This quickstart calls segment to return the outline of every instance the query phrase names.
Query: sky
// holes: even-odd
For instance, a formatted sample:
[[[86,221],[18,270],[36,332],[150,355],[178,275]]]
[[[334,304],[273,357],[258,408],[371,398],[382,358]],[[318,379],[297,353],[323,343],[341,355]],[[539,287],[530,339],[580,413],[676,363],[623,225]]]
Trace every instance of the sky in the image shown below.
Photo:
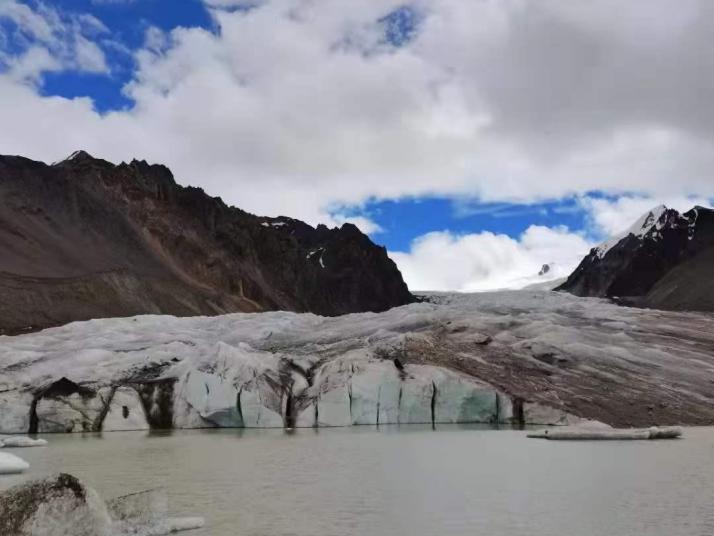
[[[627,228],[640,215],[660,203],[684,211],[697,204],[710,206],[714,195],[714,46],[714,3],[707,0],[413,0],[52,0],[0,0],[0,154],[18,154],[50,163],[81,149],[116,163],[136,158],[169,166],[180,184],[199,186],[228,203],[260,215],[284,215],[333,226],[352,221],[390,251],[411,289],[469,291],[521,286],[538,280],[542,264],[554,266],[547,277],[566,276],[593,245]]]

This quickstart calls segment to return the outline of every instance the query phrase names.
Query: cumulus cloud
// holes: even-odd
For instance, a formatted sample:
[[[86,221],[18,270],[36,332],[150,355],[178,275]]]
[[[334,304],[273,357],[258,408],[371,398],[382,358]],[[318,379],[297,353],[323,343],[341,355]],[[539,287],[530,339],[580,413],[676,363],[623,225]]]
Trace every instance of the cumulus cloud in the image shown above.
[[[80,147],[114,161],[137,157],[170,165],[181,182],[195,184],[255,213],[298,216],[313,223],[330,220],[329,206],[358,205],[366,200],[430,194],[496,201],[531,201],[598,190],[614,193],[635,192],[654,197],[713,196],[714,111],[709,102],[714,73],[710,36],[714,26],[714,4],[705,0],[632,0],[625,6],[613,0],[596,2],[540,1],[465,2],[461,0],[375,0],[368,2],[287,0],[254,2],[209,0],[216,30],[178,28],[163,36],[154,31],[136,54],[137,68],[124,92],[136,103],[130,110],[99,115],[87,99],[46,98],[18,85],[17,78],[66,65],[67,59],[47,44],[58,34],[48,8],[32,16],[15,1],[1,3],[49,53],[5,59],[10,68],[0,78],[0,121],[14,126],[0,132],[1,150],[54,161]],[[106,67],[88,35],[70,40],[76,67],[99,72]],[[390,42],[385,17],[406,5],[414,14],[405,42]]]
[[[711,207],[711,199],[685,196],[658,198],[644,196],[627,195],[616,198],[581,197],[578,201],[579,209],[586,212],[587,228],[575,233],[564,227],[531,226],[518,238],[487,232],[457,235],[446,231],[429,233],[415,239],[407,252],[391,252],[390,254],[398,264],[410,288],[421,290],[443,290],[480,291],[506,288],[517,289],[531,284],[567,277],[594,245],[610,237],[619,235],[630,227],[641,216],[660,204],[684,212],[697,205]],[[549,264],[551,269],[542,276],[538,274],[543,264]]]
[[[456,235],[447,231],[429,233],[416,239],[408,253],[395,252],[389,253],[400,268],[404,277],[412,290],[437,290],[478,291],[508,288],[521,288],[529,284],[567,276],[594,244],[582,236],[563,227],[553,228],[531,225],[520,237],[514,239],[506,235],[487,232],[472,234]],[[543,264],[549,264],[551,268],[546,277],[538,276]]]
[[[616,199],[598,198],[585,197],[580,200],[580,204],[588,213],[591,224],[595,233],[600,236],[607,237],[618,235],[629,228],[641,216],[656,206],[663,205],[681,212],[685,212],[697,205],[711,208],[711,201],[705,198],[684,196],[661,198],[656,198],[641,196],[623,196]]]
[[[57,10],[41,2],[34,8],[14,0],[1,0],[0,5],[0,23],[10,23],[11,27],[0,25],[0,43],[4,43],[5,47],[0,47],[0,68],[4,67],[4,76],[17,83],[38,82],[42,73],[51,71],[72,70],[95,73],[108,73],[109,69],[104,53],[100,47],[88,37],[104,34],[108,31],[102,22],[89,14],[63,15]],[[9,43],[11,37],[13,42],[14,52],[10,53],[4,49]],[[12,106],[12,102],[5,101],[5,106]]]
[[[0,36],[0,121],[13,127],[0,130],[1,151],[57,161],[79,147],[113,161],[141,158],[170,165],[180,182],[194,184],[252,212],[269,215],[283,214],[336,226],[349,220],[372,234],[382,230],[364,214],[332,207],[360,206],[365,200],[435,195],[500,202],[529,202],[600,190],[623,197],[580,197],[580,208],[589,214],[587,235],[566,229],[533,226],[517,238],[486,232],[459,235],[442,230],[416,238],[408,252],[392,252],[412,289],[475,290],[522,286],[537,279],[542,264],[553,264],[552,277],[567,275],[596,241],[626,229],[639,215],[661,202],[683,211],[714,196],[714,113],[709,101],[714,79],[714,60],[709,39],[714,26],[714,7],[707,1],[632,0],[625,5],[609,0],[589,3],[548,0],[537,1],[465,2],[461,0],[369,1],[278,1],[206,0],[217,29],[179,28],[167,33],[148,28],[144,46],[135,52],[136,69],[123,91],[136,104],[129,109],[99,115],[89,98],[40,97],[41,73],[69,69],[101,73],[110,70],[96,37],[107,33],[101,22],[87,15],[62,14],[42,3],[33,8],[13,0],[0,2],[0,19],[11,22],[17,30]],[[467,200],[461,206],[468,214],[476,210]],[[389,15],[407,9],[399,19]]]

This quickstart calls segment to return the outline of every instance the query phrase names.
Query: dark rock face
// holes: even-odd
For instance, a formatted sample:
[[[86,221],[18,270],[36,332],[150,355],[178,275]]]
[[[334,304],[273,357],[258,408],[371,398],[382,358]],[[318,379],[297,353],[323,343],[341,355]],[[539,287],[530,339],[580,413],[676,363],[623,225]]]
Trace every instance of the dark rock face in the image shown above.
[[[15,333],[84,319],[142,314],[211,315],[242,311],[285,310],[330,315],[366,311],[380,311],[414,301],[395,264],[389,259],[385,249],[375,245],[353,225],[345,224],[340,229],[316,228],[290,218],[261,218],[227,205],[197,188],[179,186],[167,168],[136,161],[115,165],[80,152],[53,166],[19,157],[0,156],[0,295],[0,333]]]
[[[714,211],[700,206],[682,214],[670,208],[652,212],[641,220],[641,225],[609,247],[593,248],[563,285],[555,289],[581,296],[606,297],[618,298],[624,304],[664,309],[714,311],[714,285],[711,275],[714,265]]]

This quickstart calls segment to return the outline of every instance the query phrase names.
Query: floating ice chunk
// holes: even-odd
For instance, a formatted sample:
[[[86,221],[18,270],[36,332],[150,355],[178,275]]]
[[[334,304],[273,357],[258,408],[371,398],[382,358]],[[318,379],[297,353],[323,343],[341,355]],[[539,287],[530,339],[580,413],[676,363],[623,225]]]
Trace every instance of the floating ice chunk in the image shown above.
[[[682,436],[682,429],[678,427],[653,427],[645,429],[616,429],[605,426],[600,427],[590,426],[573,426],[548,430],[543,430],[527,434],[528,438],[539,438],[551,440],[643,440],[666,439],[674,439]]]
[[[180,518],[168,518],[166,521],[166,525],[169,533],[173,533],[182,531],[199,529],[205,527],[205,521],[203,517],[182,517]]]
[[[0,474],[14,474],[21,473],[30,468],[30,465],[26,461],[10,453],[0,452]]]
[[[45,446],[49,443],[43,439],[34,439],[29,437],[19,436],[14,437],[8,437],[0,440],[0,446],[6,448],[19,448],[36,447]]]

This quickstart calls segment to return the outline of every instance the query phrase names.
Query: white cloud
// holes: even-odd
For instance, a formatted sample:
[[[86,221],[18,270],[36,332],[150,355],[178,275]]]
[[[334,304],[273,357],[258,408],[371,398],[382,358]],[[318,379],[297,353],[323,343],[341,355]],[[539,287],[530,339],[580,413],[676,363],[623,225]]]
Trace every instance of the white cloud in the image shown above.
[[[705,1],[632,0],[625,5],[608,0],[598,2],[414,0],[421,24],[411,41],[399,49],[384,41],[382,17],[405,3],[397,0],[258,1],[208,0],[218,32],[181,28],[168,33],[149,28],[144,47],[136,53],[137,69],[124,91],[137,103],[132,109],[99,115],[88,98],[41,97],[36,89],[42,72],[72,69],[102,73],[111,69],[95,38],[108,32],[102,22],[88,15],[62,13],[42,2],[35,9],[14,0],[0,1],[0,16],[21,28],[20,34],[0,37],[0,122],[0,152],[21,154],[47,161],[57,161],[79,147],[113,161],[141,158],[170,165],[180,182],[194,184],[256,214],[296,216],[312,223],[339,225],[349,220],[372,234],[383,230],[366,216],[330,207],[360,206],[365,200],[432,194],[493,201],[531,201],[599,190],[628,194],[615,200],[583,197],[579,205],[590,214],[590,235],[603,238],[621,231],[652,206],[662,203],[683,210],[714,195],[714,119],[708,90],[714,83],[714,58],[709,53],[714,12]],[[412,288],[474,290],[525,285],[536,278],[541,265],[554,262],[553,276],[567,275],[592,245],[589,239],[566,229],[533,226],[517,238],[485,232],[473,234],[430,233],[415,240],[409,252],[392,253]],[[20,54],[7,53],[8,39],[20,39]]]
[[[21,55],[9,58],[8,57],[7,64],[8,71],[6,76],[13,81],[29,81],[37,83],[41,73],[61,70],[62,67],[60,62],[50,54],[46,48],[39,46],[32,46]]]
[[[684,196],[661,198],[656,198],[641,196],[623,196],[615,199],[585,197],[580,200],[580,205],[588,212],[595,234],[605,238],[617,235],[631,227],[638,218],[656,206],[664,205],[684,213],[696,205],[710,207],[710,201],[705,198],[690,197]]]
[[[429,194],[474,197],[490,201],[531,201],[592,191],[639,192],[652,197],[714,196],[714,117],[708,93],[714,81],[714,57],[709,53],[714,14],[706,1],[631,0],[626,7],[611,0],[591,3],[545,0],[486,2],[455,0],[414,0],[421,22],[413,40],[398,49],[385,42],[380,20],[404,1],[294,0],[255,2],[249,11],[241,0],[211,0],[213,18],[219,31],[179,28],[168,34],[149,33],[145,47],[136,53],[137,69],[125,92],[137,102],[133,109],[99,116],[86,99],[45,98],[17,82],[47,69],[74,68],[101,72],[108,67],[89,35],[73,33],[77,27],[46,6],[35,12],[15,1],[0,4],[50,54],[13,58],[0,81],[0,122],[13,127],[0,130],[0,152],[22,154],[47,161],[60,159],[79,147],[113,161],[141,158],[170,165],[180,182],[194,184],[254,213],[297,216],[312,223],[334,221],[328,207],[358,205],[366,200]]]
[[[505,288],[519,288],[535,282],[567,276],[571,272],[593,245],[579,234],[573,233],[566,228],[551,228],[540,226],[531,226],[517,239],[501,234],[486,232],[474,234],[456,235],[446,231],[429,233],[416,239],[412,244],[409,253],[389,252],[398,265],[409,287],[414,290],[439,290],[478,291]],[[544,264],[552,264],[552,269],[547,278],[539,277],[538,273]]]
[[[0,0],[0,22],[9,21],[15,25],[16,29],[12,36],[21,51],[12,55],[0,48],[0,70],[5,63],[6,76],[18,83],[32,82],[38,84],[42,73],[51,71],[72,70],[104,74],[110,72],[104,53],[98,45],[84,35],[100,35],[109,31],[102,22],[89,14],[63,15],[57,10],[41,2],[34,8],[13,0]],[[6,36],[0,43],[9,44]]]
[[[329,214],[329,218],[324,222],[328,227],[341,226],[345,223],[350,223],[357,226],[362,232],[372,235],[376,234],[383,233],[384,229],[378,224],[369,218],[364,216],[359,216],[339,214],[340,213],[334,214]]]
[[[0,3],[0,17],[10,20],[31,37],[43,43],[47,44],[52,43],[55,39],[55,31],[57,24],[57,17],[34,10],[28,6],[13,0],[5,0]]]
[[[531,226],[517,239],[501,234],[486,232],[458,235],[446,231],[429,233],[414,239],[408,252],[390,252],[390,256],[397,262],[409,287],[418,290],[442,290],[479,291],[506,288],[521,288],[530,284],[569,276],[592,247],[602,240],[619,234],[630,227],[638,218],[659,204],[684,212],[697,205],[711,207],[711,202],[704,198],[682,196],[665,198],[627,195],[616,199],[585,197],[579,198],[579,209],[587,213],[589,237],[580,232],[572,232],[563,227],[551,228],[540,226]],[[545,277],[537,276],[542,264],[551,264],[551,269]]]

